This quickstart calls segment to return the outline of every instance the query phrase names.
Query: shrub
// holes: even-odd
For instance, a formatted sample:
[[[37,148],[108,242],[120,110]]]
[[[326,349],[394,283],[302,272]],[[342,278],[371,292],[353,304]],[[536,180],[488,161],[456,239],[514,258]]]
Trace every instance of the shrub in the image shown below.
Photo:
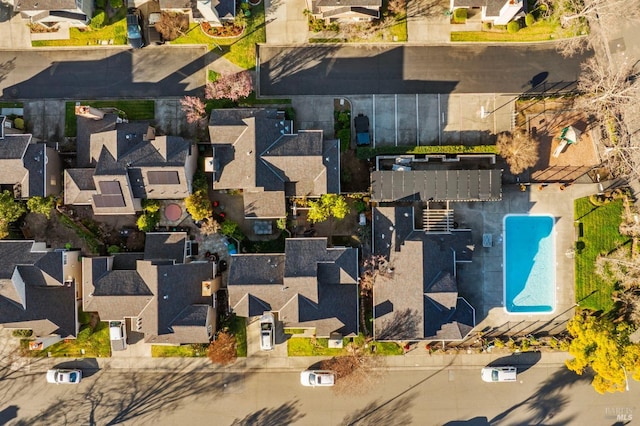
[[[143,232],[149,232],[153,230],[156,226],[159,220],[159,214],[155,213],[144,213],[137,219],[136,223],[139,230]]]
[[[454,10],[453,17],[453,22],[459,24],[463,24],[466,22],[467,16],[467,9],[465,8],[459,8]]]
[[[102,28],[105,24],[106,19],[106,15],[104,10],[96,10],[92,19],[91,18],[90,26],[95,29],[97,29]]]
[[[527,27],[529,27],[533,25],[536,21],[534,15],[531,13],[527,13],[525,17],[525,23]]]
[[[236,349],[236,337],[226,332],[220,332],[215,340],[209,346],[207,354],[208,358],[214,363],[224,365],[230,364],[235,361],[237,356]]]
[[[123,7],[124,3],[123,0],[109,0],[110,5],[112,9],[116,9],[116,10],[122,7]]]
[[[97,11],[98,10],[104,10],[106,4],[106,0],[96,0],[95,2]]]
[[[48,219],[50,219],[51,211],[53,210],[55,201],[52,196],[44,197],[39,196],[35,196],[30,198],[27,202],[27,206],[28,210],[34,213],[42,214]]]
[[[213,212],[212,213],[211,203],[209,199],[206,191],[198,190],[192,194],[185,199],[185,204],[187,212],[192,216],[193,220],[198,221],[203,220],[212,216]]]
[[[241,241],[245,238],[237,223],[229,220],[225,220],[221,225],[220,233],[226,236],[231,237],[239,241]]]
[[[19,117],[14,120],[14,124],[15,128],[20,130],[24,130],[24,119]]]
[[[512,33],[511,34],[518,32],[520,29],[520,23],[517,21],[512,21],[508,23],[507,28],[508,33]]]
[[[120,251],[120,247],[117,245],[111,245],[107,248],[107,252],[110,254],[113,254],[121,252]]]
[[[350,146],[351,138],[351,132],[349,128],[344,128],[346,129],[342,129],[337,132],[337,136],[340,141],[340,150],[343,152],[349,150]]]
[[[160,202],[159,200],[149,199],[143,199],[142,202],[142,208],[146,213],[150,213],[153,214],[159,212],[160,208]]]
[[[180,13],[163,11],[159,20],[155,25],[156,30],[162,35],[165,40],[170,41],[174,40],[185,33],[188,29],[189,20],[187,15]]]
[[[18,329],[12,331],[12,336],[22,338],[28,338],[32,336],[33,335],[33,331],[29,329]]]

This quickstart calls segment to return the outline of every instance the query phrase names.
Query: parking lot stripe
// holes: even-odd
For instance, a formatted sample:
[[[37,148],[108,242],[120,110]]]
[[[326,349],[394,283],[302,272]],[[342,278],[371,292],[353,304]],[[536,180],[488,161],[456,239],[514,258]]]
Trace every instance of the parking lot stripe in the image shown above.
[[[399,95],[395,94],[395,146],[397,146],[398,142],[398,96]]]
[[[441,123],[439,119],[437,119],[438,123],[438,140],[440,146],[441,144]],[[438,100],[438,118],[440,115],[441,108],[440,101],[440,95],[439,93],[437,98]]]
[[[418,94],[415,95],[416,109],[416,145],[420,147],[420,139],[419,134],[420,130],[419,121],[419,101]]]
[[[373,94],[373,103],[372,101],[373,107],[373,116],[372,114],[373,120],[373,133],[372,131],[373,137],[373,146],[375,149],[376,143],[376,126],[375,122],[376,118],[375,97],[375,94]]]

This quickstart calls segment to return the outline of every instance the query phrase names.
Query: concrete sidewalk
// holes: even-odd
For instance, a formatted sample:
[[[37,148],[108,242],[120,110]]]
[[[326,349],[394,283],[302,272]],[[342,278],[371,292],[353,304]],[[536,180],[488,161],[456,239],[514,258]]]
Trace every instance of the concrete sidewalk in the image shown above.
[[[169,358],[128,357],[124,358],[96,358],[99,369],[120,369],[153,372],[211,372],[216,373],[275,372],[301,371],[316,365],[328,357],[252,357],[239,359],[232,365],[224,367],[212,364],[206,357],[196,358]],[[516,354],[467,353],[461,354],[436,354],[420,353],[417,349],[404,355],[386,357],[386,370],[439,370],[449,368],[479,369],[493,362],[519,366],[547,366],[558,367],[571,357],[567,352],[531,352]],[[43,372],[61,363],[78,362],[82,368],[83,359],[74,360],[67,358],[46,358],[42,359],[22,358],[22,365],[31,372]]]

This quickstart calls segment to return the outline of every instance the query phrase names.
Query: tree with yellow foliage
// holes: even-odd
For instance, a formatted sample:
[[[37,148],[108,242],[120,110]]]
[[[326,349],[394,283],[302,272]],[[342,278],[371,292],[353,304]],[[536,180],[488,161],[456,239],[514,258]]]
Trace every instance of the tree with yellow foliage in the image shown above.
[[[629,337],[631,330],[628,324],[624,323],[615,324],[603,316],[595,316],[586,311],[578,313],[568,324],[567,329],[573,338],[570,344],[569,352],[574,358],[565,362],[568,368],[580,375],[589,367],[595,374],[592,384],[595,390],[602,394],[606,392],[621,392],[626,389],[627,373],[631,374],[634,379],[640,380],[640,345],[631,343]]]

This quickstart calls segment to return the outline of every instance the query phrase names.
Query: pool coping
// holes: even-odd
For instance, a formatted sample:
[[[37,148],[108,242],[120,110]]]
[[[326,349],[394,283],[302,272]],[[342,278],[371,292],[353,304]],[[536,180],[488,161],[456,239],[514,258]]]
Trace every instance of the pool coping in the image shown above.
[[[527,316],[539,314],[547,315],[554,314],[557,308],[558,301],[557,298],[557,257],[556,236],[557,232],[556,227],[557,223],[556,218],[553,214],[545,213],[531,214],[525,213],[509,213],[504,215],[502,221],[502,229],[504,237],[503,252],[503,265],[502,269],[503,283],[503,309],[506,314],[511,315],[527,315]],[[507,298],[506,287],[507,281],[506,276],[507,266],[507,241],[506,222],[507,218],[516,216],[519,217],[547,217],[552,219],[552,228],[550,233],[552,248],[551,252],[553,256],[552,260],[553,280],[553,302],[552,300],[553,305],[551,311],[521,312],[513,312],[508,310],[507,303]]]

